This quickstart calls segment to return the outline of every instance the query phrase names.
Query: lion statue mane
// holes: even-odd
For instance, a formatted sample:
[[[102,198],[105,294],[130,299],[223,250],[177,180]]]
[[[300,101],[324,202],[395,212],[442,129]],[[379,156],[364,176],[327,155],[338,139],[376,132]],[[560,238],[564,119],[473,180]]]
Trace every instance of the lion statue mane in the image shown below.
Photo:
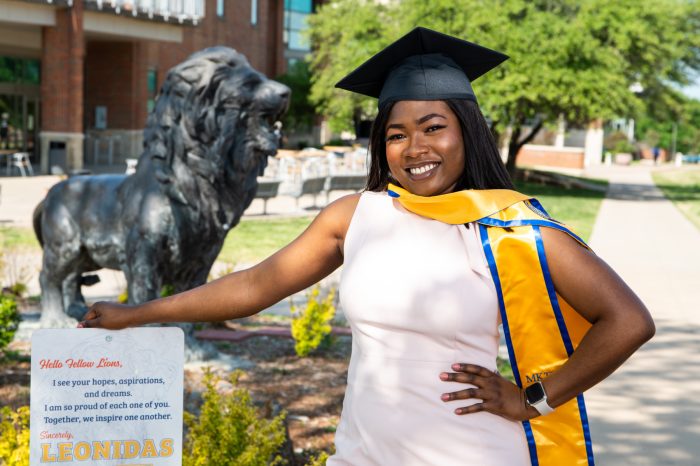
[[[291,90],[253,69],[243,55],[230,48],[214,47],[196,53],[169,71],[144,131],[144,150],[133,175],[104,175],[71,177],[53,186],[34,212],[34,229],[43,249],[43,263],[40,279],[42,294],[42,327],[57,327],[75,324],[69,316],[79,318],[87,311],[81,288],[92,277],[84,273],[104,268],[122,270],[128,283],[128,303],[141,303],[159,297],[163,286],[170,285],[176,293],[204,284],[229,230],[235,226],[255,196],[258,176],[262,174],[268,158],[276,153],[279,141],[274,125],[287,109]]]

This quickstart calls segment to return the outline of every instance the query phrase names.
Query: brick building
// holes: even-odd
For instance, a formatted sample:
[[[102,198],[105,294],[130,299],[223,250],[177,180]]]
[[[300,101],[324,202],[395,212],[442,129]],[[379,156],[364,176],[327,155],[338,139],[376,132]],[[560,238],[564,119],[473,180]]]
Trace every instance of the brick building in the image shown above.
[[[309,49],[302,32],[313,7],[312,0],[0,0],[0,113],[9,123],[9,136],[0,142],[0,151],[20,150],[30,152],[33,164],[46,173],[56,166],[68,171],[94,165],[117,164],[140,155],[143,126],[167,71],[195,51],[211,46],[226,45],[245,54],[253,67],[272,78],[284,73],[289,62],[300,59]]]

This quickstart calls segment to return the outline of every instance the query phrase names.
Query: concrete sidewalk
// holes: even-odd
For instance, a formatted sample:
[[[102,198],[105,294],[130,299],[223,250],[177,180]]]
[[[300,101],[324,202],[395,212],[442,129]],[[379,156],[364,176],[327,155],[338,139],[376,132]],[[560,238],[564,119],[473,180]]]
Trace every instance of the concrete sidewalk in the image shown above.
[[[610,167],[587,175],[608,177],[611,183],[595,224],[590,243],[595,252],[613,267],[642,299],[654,317],[658,334],[614,374],[586,394],[597,465],[700,465],[700,280],[700,233],[654,185],[651,176],[652,166]]]

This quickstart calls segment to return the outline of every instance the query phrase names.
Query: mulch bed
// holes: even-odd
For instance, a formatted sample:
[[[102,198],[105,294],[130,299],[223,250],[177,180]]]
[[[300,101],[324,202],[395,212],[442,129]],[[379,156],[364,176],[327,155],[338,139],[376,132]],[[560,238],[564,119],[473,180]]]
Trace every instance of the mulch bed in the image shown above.
[[[311,455],[321,451],[332,452],[334,434],[339,420],[346,384],[348,364],[351,350],[351,339],[346,329],[340,328],[333,337],[333,342],[329,347],[320,349],[306,358],[300,358],[295,353],[293,340],[284,336],[288,330],[287,325],[271,326],[264,320],[259,327],[254,317],[229,326],[235,331],[249,331],[266,332],[277,336],[257,336],[236,341],[216,342],[217,348],[223,353],[252,362],[255,366],[245,370],[239,382],[240,386],[248,389],[254,402],[261,406],[280,408],[287,412],[289,433],[297,459],[301,465]]]

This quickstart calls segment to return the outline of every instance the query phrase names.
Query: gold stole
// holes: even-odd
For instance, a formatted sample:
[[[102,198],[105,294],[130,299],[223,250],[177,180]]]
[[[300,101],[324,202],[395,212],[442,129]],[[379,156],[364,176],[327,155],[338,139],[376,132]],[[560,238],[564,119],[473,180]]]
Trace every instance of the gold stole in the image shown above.
[[[461,224],[475,222],[479,225],[481,240],[498,295],[499,304],[510,361],[517,384],[522,388],[545,378],[566,362],[590,327],[589,323],[556,293],[550,274],[540,233],[540,227],[554,228],[566,232],[586,248],[585,243],[564,225],[551,219],[536,200],[512,190],[468,190],[431,197],[416,196],[394,185],[389,185],[387,193],[408,210],[419,215],[451,224]],[[589,427],[583,395],[577,397],[560,406],[552,413],[523,422],[533,466],[594,465]]]

